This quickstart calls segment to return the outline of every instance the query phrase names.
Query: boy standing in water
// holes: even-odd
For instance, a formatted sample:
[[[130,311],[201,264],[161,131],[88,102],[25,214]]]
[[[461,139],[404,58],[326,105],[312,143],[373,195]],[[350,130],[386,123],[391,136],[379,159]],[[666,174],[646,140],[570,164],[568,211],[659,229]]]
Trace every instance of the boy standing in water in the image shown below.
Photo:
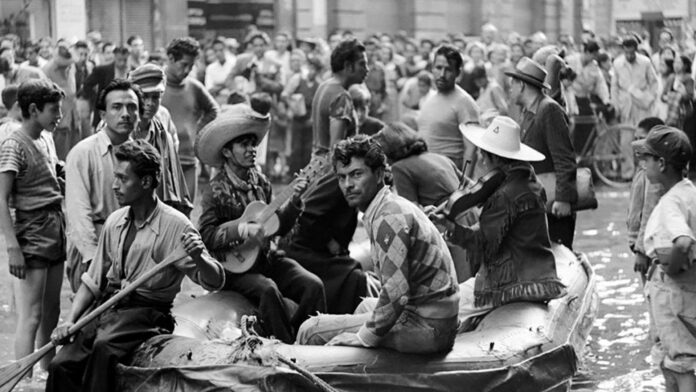
[[[646,255],[658,264],[648,279],[646,286],[652,320],[655,343],[652,350],[654,361],[659,363],[665,379],[667,392],[696,390],[696,311],[696,268],[692,268],[696,253],[696,187],[683,175],[692,154],[692,148],[685,133],[673,127],[660,126],[652,129],[646,139],[633,142],[634,147],[645,161],[646,176],[650,182],[661,184],[665,191],[646,223],[644,240]]]

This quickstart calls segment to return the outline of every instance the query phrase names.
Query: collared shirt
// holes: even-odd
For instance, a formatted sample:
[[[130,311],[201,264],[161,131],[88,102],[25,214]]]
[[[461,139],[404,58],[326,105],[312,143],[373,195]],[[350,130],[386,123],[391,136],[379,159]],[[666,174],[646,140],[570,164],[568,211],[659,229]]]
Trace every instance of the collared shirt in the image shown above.
[[[220,85],[224,85],[227,78],[230,73],[234,67],[236,61],[236,57],[229,55],[231,56],[226,56],[226,60],[224,64],[222,64],[217,60],[213,62],[206,67],[205,74],[205,87],[209,90],[215,87]]]
[[[683,235],[696,241],[696,188],[690,180],[684,179],[672,187],[662,196],[650,215],[645,229],[644,242],[646,254],[653,258],[657,257],[657,250],[667,248],[671,249],[675,240]],[[693,259],[696,249],[692,248],[690,254]],[[695,288],[696,282],[693,282]]]
[[[376,346],[381,338],[392,328],[403,311],[407,307],[417,308],[426,305],[435,305],[439,310],[430,318],[447,318],[457,315],[459,299],[457,279],[453,262],[444,239],[427,217],[416,205],[401,197],[394,194],[385,186],[376,195],[366,210],[363,219],[371,244],[371,254],[375,264],[375,270],[380,278],[382,285],[377,304],[371,319],[360,328],[358,335],[366,345]]]
[[[592,60],[583,66],[580,53],[575,55],[570,56],[566,60],[567,64],[578,74],[572,86],[575,97],[588,98],[593,94],[599,97],[603,103],[610,103],[608,87],[604,78],[603,74],[596,61]]]
[[[101,227],[109,215],[119,207],[118,202],[112,188],[114,180],[114,168],[115,164],[114,147],[105,131],[105,126],[102,121],[96,133],[83,140],[73,147],[67,156],[66,165],[66,215],[68,250],[68,262],[76,262],[93,259],[96,249]]]
[[[642,119],[653,115],[654,107],[653,103],[655,102],[658,95],[658,82],[656,73],[651,62],[647,57],[637,53],[635,63],[628,62],[623,55],[619,57],[614,61],[614,74],[611,85],[611,95],[614,106],[618,111],[621,117],[621,121],[633,125],[637,124]]]
[[[154,147],[155,147],[160,154],[160,180],[156,192],[157,196],[163,201],[187,215],[194,207],[189,196],[183,171],[177,149],[172,135],[176,135],[176,129],[170,117],[167,109],[161,106],[157,114],[150,122],[149,127],[146,133],[141,134],[140,130],[135,131],[132,135],[135,139],[141,138],[145,140]]]
[[[105,223],[94,258],[89,269],[82,277],[82,281],[90,290],[95,297],[99,298],[107,286],[122,287],[123,281],[133,282],[167,257],[176,249],[182,247],[182,235],[189,233],[197,233],[191,222],[182,214],[158,200],[155,208],[151,215],[139,226],[132,222],[131,207],[124,207],[114,212]],[[181,282],[185,275],[207,290],[214,291],[222,288],[225,280],[223,267],[219,262],[211,257],[206,250],[201,256],[216,266],[218,273],[216,281],[208,282],[202,280],[197,265],[190,256],[174,263],[171,267],[164,269],[135,289],[135,293],[141,297],[157,303],[171,303],[180,289]],[[125,261],[123,257],[123,249],[129,228],[136,231]]]

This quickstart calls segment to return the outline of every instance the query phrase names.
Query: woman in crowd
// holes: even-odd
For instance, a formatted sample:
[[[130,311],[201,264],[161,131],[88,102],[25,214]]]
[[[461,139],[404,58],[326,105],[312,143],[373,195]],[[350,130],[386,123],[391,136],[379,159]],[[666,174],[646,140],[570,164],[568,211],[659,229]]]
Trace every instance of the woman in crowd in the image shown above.
[[[438,205],[444,201],[458,188],[460,173],[452,161],[444,156],[427,151],[427,144],[416,132],[403,123],[390,123],[373,137],[382,147],[391,165],[393,178],[393,184],[399,195],[421,206]]]
[[[679,55],[674,58],[673,66],[674,68],[674,73],[666,82],[663,92],[663,99],[667,104],[667,114],[665,122],[668,125],[683,129],[684,119],[688,116],[693,115],[694,80],[691,74],[691,59],[684,55]]]

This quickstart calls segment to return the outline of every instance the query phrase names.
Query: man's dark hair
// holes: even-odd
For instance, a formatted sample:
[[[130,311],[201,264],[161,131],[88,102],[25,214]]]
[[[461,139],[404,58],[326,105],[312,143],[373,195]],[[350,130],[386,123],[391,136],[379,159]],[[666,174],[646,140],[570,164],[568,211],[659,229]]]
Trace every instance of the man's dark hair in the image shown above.
[[[184,37],[180,38],[176,38],[171,41],[166,50],[167,56],[171,55],[175,61],[180,60],[184,55],[188,55],[194,58],[198,57],[200,50],[200,44],[194,39],[190,37]]]
[[[64,92],[57,84],[45,80],[37,79],[32,79],[22,83],[18,88],[17,95],[17,101],[21,109],[23,118],[29,118],[30,116],[29,108],[31,104],[35,104],[38,110],[42,111],[47,103],[57,103],[66,96]]]
[[[80,40],[81,41],[77,41],[74,45],[75,48],[80,48],[89,49],[89,47],[86,41]]]
[[[212,47],[219,44],[219,45],[223,45],[224,48],[226,46],[224,42],[220,39],[216,39],[212,42],[211,47]]]
[[[153,146],[143,139],[136,139],[122,143],[116,148],[115,155],[116,159],[120,161],[126,161],[130,163],[131,170],[141,179],[147,176],[151,176],[153,183],[153,190],[159,185],[160,165],[161,158],[159,153]]]
[[[331,155],[332,163],[335,171],[338,161],[344,165],[349,165],[353,157],[364,159],[366,165],[374,171],[378,169],[386,169],[387,164],[386,156],[380,144],[371,137],[363,134],[361,134],[340,141],[334,145]]]
[[[130,50],[128,47],[124,46],[116,46],[113,51],[114,55],[128,55],[130,54]]]
[[[606,52],[604,51],[600,51],[596,59],[599,64],[603,63],[609,60],[611,60],[611,56]]]
[[[643,119],[637,124],[638,129],[639,128],[644,129],[644,130],[649,131],[656,126],[661,125],[665,125],[664,121],[661,119],[657,117],[648,117]]]
[[[113,42],[109,41],[106,41],[102,43],[101,48],[101,52],[104,53],[107,47],[110,46],[114,46]]]
[[[600,48],[597,42],[593,40],[589,40],[584,43],[583,44],[583,52],[592,53],[590,54],[595,54],[599,52]]]
[[[271,96],[265,92],[256,92],[251,94],[249,98],[249,102],[252,109],[262,115],[265,115],[269,113],[272,107],[273,103]]]
[[[14,105],[17,101],[18,89],[18,85],[7,85],[2,91],[1,95],[1,99],[2,103],[6,109],[10,110]]]
[[[440,55],[444,56],[448,63],[451,64],[453,63],[456,70],[461,70],[463,64],[463,60],[457,48],[451,45],[441,45],[435,52],[435,57]]]
[[[680,58],[683,64],[683,68],[682,72],[688,75],[690,75],[692,70],[692,59],[688,56],[681,54],[683,55],[679,55]]]
[[[133,35],[129,37],[126,42],[127,44],[127,45],[131,46],[133,42],[134,41],[138,39],[143,40],[141,36],[137,35]]]
[[[354,38],[342,40],[331,54],[330,63],[332,72],[336,73],[344,70],[346,63],[353,63],[359,61],[362,55],[365,51],[365,46],[358,40]]]
[[[97,110],[106,111],[106,97],[111,91],[120,90],[125,91],[130,90],[134,91],[137,97],[139,114],[142,116],[144,109],[143,97],[142,92],[139,86],[126,79],[114,79],[102,90],[99,92],[95,106]]]

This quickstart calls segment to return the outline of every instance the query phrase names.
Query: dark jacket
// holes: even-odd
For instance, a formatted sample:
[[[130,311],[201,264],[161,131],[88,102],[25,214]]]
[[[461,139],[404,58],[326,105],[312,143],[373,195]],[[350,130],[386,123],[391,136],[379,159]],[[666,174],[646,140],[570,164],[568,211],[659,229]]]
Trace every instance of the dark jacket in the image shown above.
[[[107,86],[115,77],[115,73],[114,62],[94,67],[93,71],[85,79],[81,89],[77,93],[78,97],[89,101],[94,110],[92,125],[96,127],[100,120],[100,116],[97,112],[94,106],[99,92]]]
[[[236,226],[230,230],[219,230],[220,226],[226,222],[235,220],[241,217],[250,203],[254,201],[261,201],[269,205],[272,199],[272,190],[270,182],[263,174],[254,169],[250,180],[240,185],[236,185],[223,168],[210,182],[210,187],[203,192],[201,206],[202,211],[199,220],[199,230],[203,241],[207,248],[220,260],[224,260],[225,253],[244,241],[238,235]],[[298,205],[288,202],[276,212],[279,219],[279,228],[276,234],[282,236],[290,229],[302,210],[303,205]],[[257,261],[266,261],[266,255],[270,247],[270,239],[266,239]]]
[[[523,133],[522,142],[542,153],[547,157],[544,161],[531,163],[535,172],[539,174],[555,172],[556,176],[556,191],[555,200],[573,203],[577,201],[576,176],[577,167],[574,149],[570,139],[568,118],[562,107],[552,99],[542,94],[530,107],[523,110],[523,119],[520,125]]]
[[[529,301],[542,302],[562,296],[565,292],[565,287],[557,277],[555,261],[551,248],[546,218],[545,201],[542,195],[542,186],[536,179],[530,164],[526,162],[515,162],[503,168],[506,178],[502,184],[484,204],[481,212],[478,228],[461,227],[457,225],[450,239],[453,243],[462,245],[473,253],[474,257],[481,265],[476,276],[474,296],[476,306],[495,306],[518,301]]]

